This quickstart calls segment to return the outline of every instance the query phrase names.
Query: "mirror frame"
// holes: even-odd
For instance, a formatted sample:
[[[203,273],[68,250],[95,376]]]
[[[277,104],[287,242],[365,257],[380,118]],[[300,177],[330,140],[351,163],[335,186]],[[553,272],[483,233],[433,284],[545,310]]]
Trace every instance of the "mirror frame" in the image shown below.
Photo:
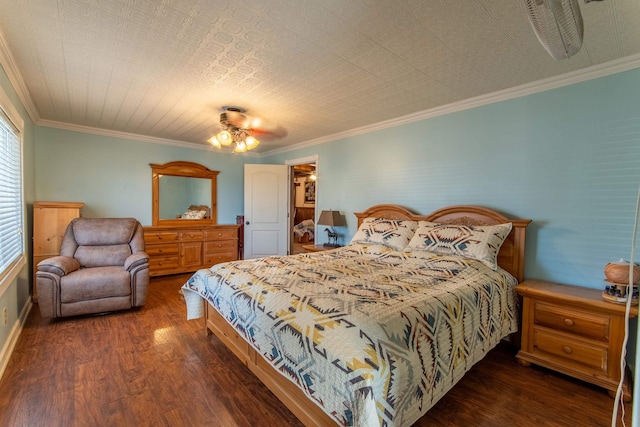
[[[219,171],[210,170],[204,166],[197,163],[185,161],[175,161],[162,164],[150,164],[152,171],[152,226],[160,226],[164,225],[171,226],[212,225],[217,224],[217,177]],[[159,207],[160,203],[159,196],[160,177],[164,175],[183,177],[204,178],[211,179],[211,211],[210,218],[201,220],[195,219],[159,219]]]

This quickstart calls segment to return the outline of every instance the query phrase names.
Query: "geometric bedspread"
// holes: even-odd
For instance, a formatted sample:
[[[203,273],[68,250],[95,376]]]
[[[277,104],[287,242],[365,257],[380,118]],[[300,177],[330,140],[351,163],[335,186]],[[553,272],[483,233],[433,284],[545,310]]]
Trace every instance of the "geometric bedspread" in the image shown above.
[[[379,245],[352,244],[335,250],[230,262],[196,272],[183,287],[189,318],[202,317],[202,298],[209,302],[277,371],[288,378],[340,425],[359,426],[409,426],[429,410],[478,361],[504,337],[517,330],[516,279],[502,269],[494,271],[476,260],[418,252],[398,252]]]

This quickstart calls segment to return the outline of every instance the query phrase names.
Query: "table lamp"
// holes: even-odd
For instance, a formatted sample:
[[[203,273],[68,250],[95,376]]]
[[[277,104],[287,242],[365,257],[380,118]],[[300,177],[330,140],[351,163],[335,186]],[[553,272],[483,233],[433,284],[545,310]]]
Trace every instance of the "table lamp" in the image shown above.
[[[320,216],[318,220],[318,225],[325,225],[330,227],[325,229],[328,234],[328,243],[326,243],[322,246],[329,247],[340,247],[337,243],[338,235],[333,228],[335,226],[342,226],[346,225],[344,218],[339,211],[327,210],[322,210]]]

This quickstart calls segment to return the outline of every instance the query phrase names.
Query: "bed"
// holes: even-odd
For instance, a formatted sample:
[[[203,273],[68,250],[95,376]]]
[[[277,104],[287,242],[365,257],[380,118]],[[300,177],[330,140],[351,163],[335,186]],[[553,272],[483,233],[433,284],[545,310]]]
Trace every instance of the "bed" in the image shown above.
[[[495,211],[478,206],[453,206],[422,216],[395,205],[378,205],[358,214],[358,231],[350,245],[327,251],[232,262],[197,271],[183,287],[189,319],[205,316],[207,333],[214,333],[305,425],[408,426],[424,415],[466,372],[501,340],[518,330],[518,313],[514,286],[523,279],[526,220],[510,219]],[[421,250],[433,242],[433,227],[441,227],[439,233],[447,240],[452,229],[479,232],[501,230],[503,239],[492,254],[493,266],[481,256],[476,258]],[[393,232],[383,236],[370,230],[393,224]],[[452,244],[465,250],[474,245],[457,241]]]

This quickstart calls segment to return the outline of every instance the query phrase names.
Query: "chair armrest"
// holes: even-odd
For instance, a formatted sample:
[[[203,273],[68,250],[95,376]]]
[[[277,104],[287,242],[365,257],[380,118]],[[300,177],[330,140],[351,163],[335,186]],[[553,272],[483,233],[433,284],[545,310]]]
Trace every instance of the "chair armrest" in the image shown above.
[[[51,273],[59,276],[63,276],[68,274],[79,269],[80,265],[76,259],[66,256],[53,256],[55,257],[48,258],[39,262],[37,266],[38,270]]]
[[[137,252],[129,256],[125,261],[124,267],[127,271],[131,271],[135,268],[142,265],[148,263],[149,259],[149,255],[145,252]]]

